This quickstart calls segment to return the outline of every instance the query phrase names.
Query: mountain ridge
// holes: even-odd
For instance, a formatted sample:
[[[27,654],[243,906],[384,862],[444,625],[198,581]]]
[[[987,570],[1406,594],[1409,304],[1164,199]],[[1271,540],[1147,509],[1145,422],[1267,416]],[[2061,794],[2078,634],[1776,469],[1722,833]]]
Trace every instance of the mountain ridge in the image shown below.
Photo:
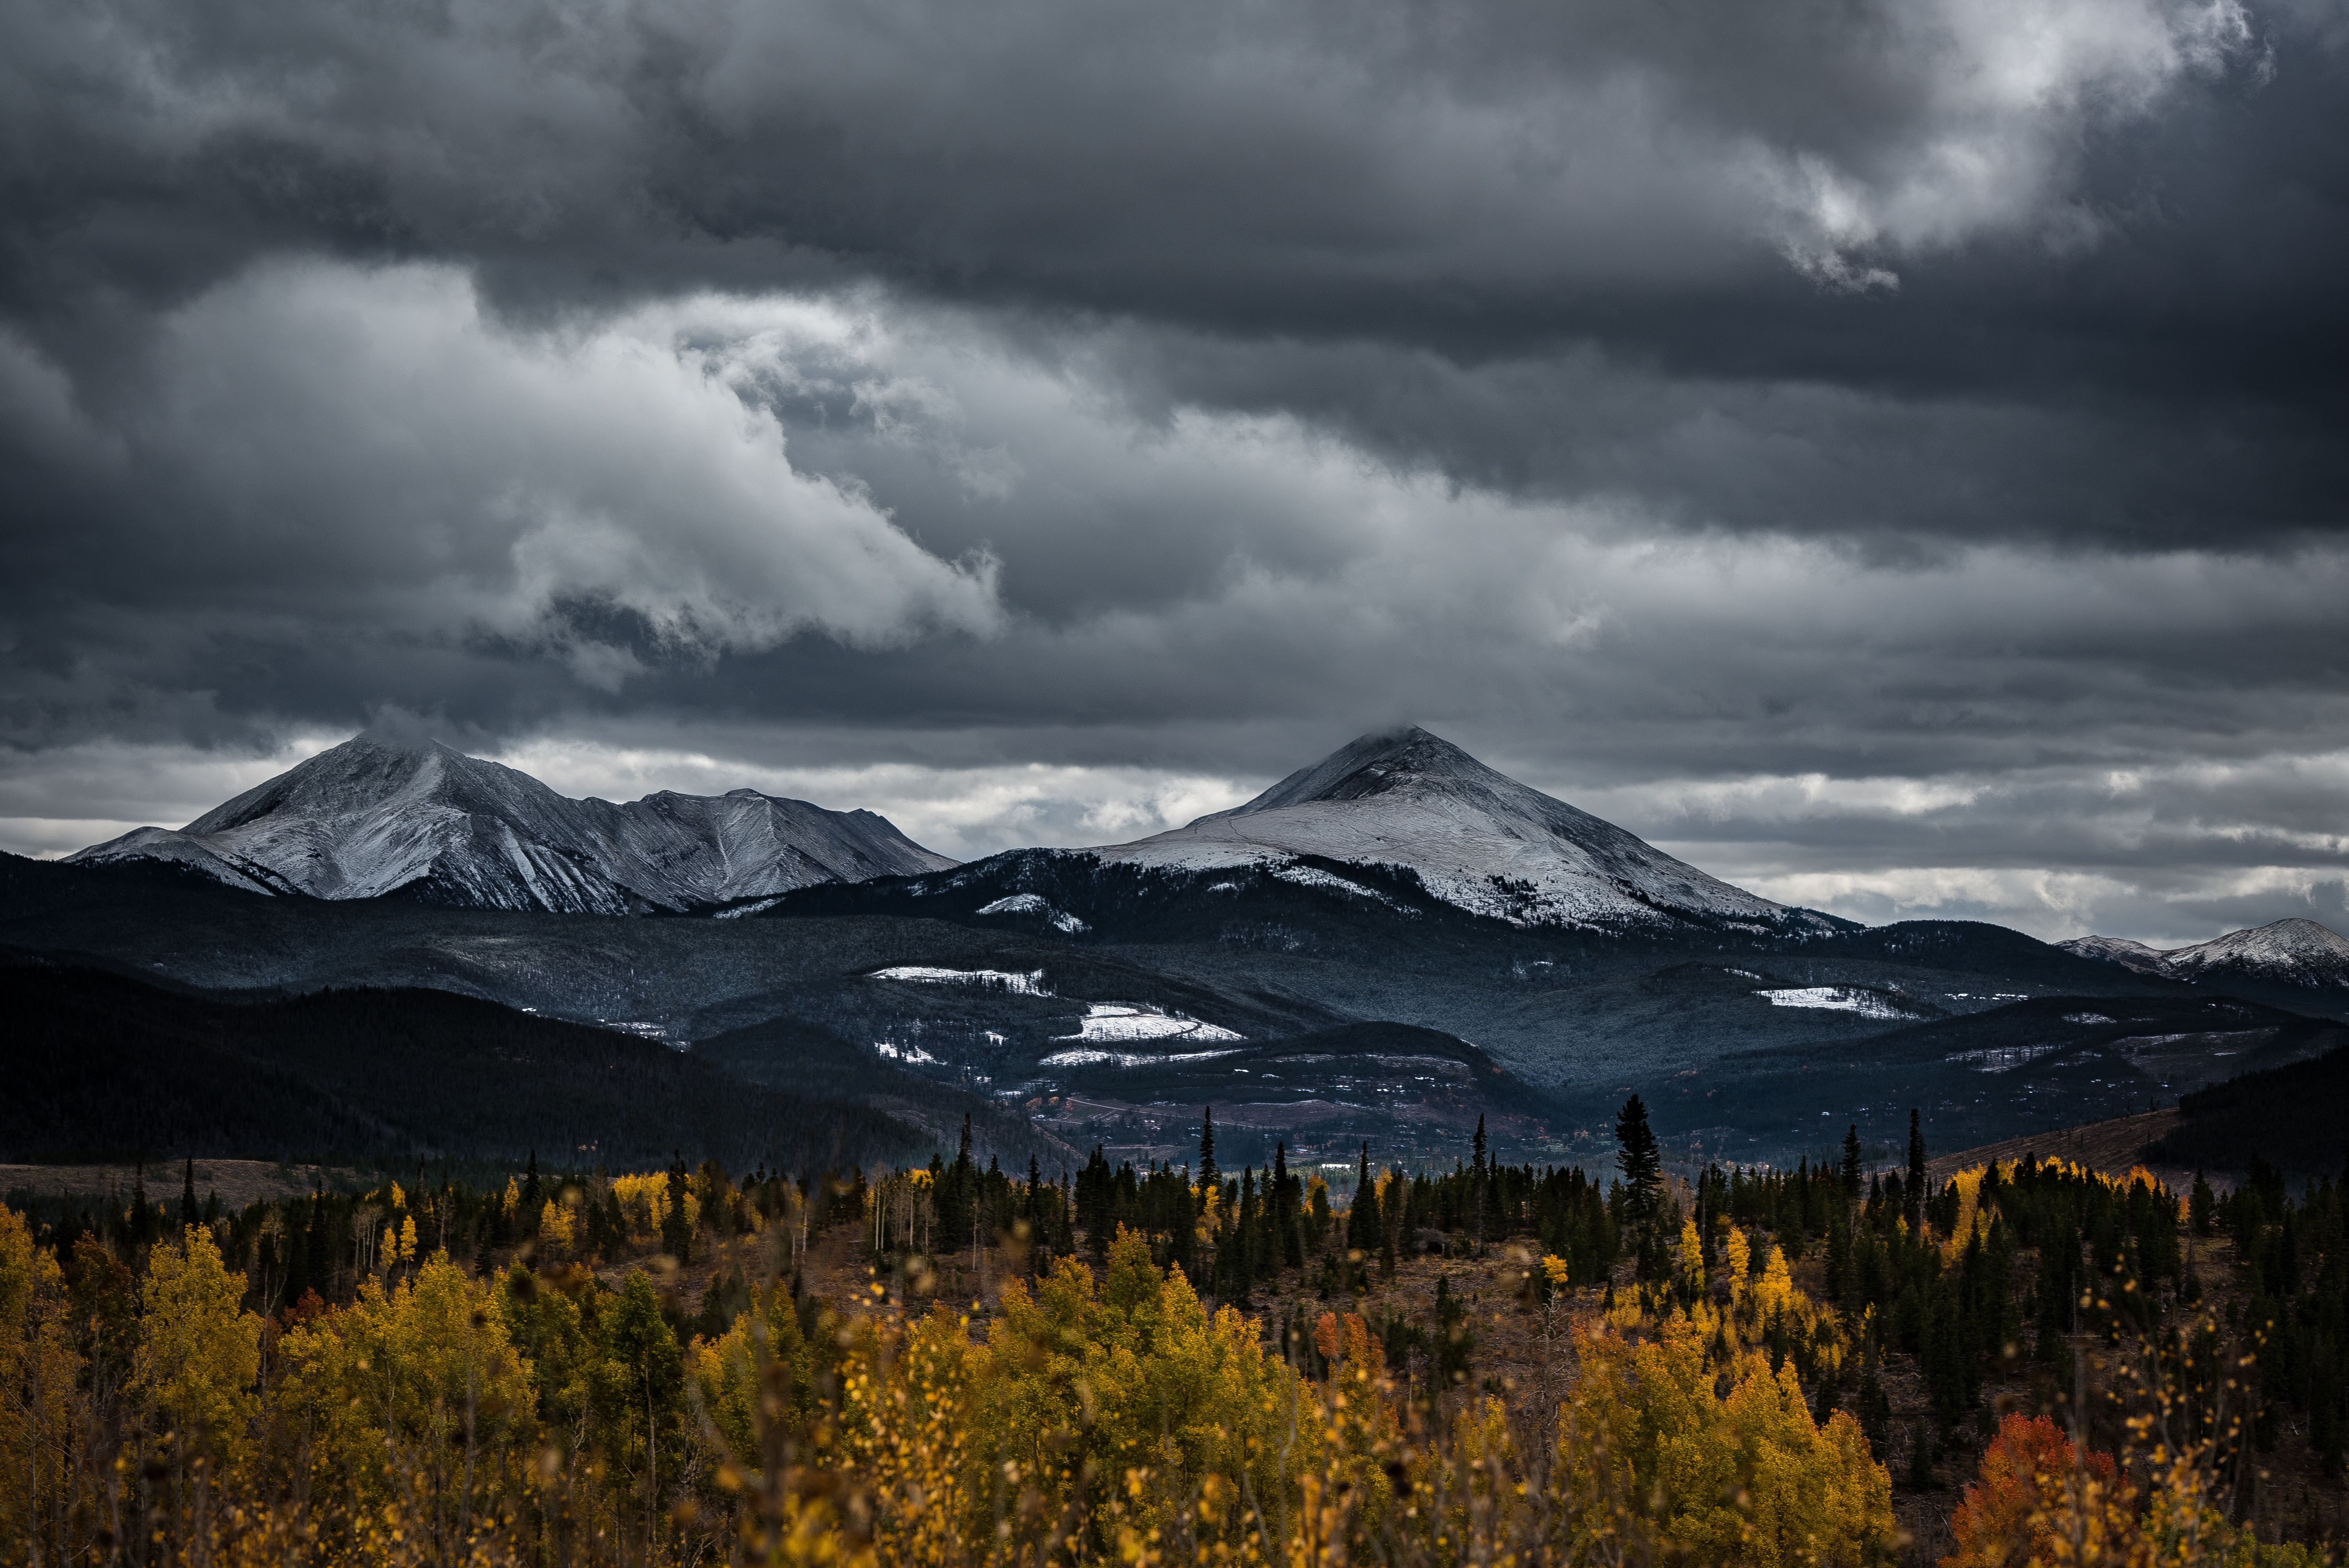
[[[2143,974],[2191,982],[2241,976],[2308,988],[2349,990],[2349,941],[2314,920],[2293,917],[2173,949],[2158,950],[2132,940],[2091,935],[2053,944],[2084,957],[2105,960]]]
[[[248,892],[340,900],[393,896],[449,906],[602,914],[689,912],[778,895],[820,882],[918,873],[954,866],[869,810],[841,812],[745,789],[711,798],[662,791],[626,804],[564,797],[530,775],[432,741],[398,741],[363,733],[221,804],[178,830],[147,827],[67,857],[75,864],[173,861]]]

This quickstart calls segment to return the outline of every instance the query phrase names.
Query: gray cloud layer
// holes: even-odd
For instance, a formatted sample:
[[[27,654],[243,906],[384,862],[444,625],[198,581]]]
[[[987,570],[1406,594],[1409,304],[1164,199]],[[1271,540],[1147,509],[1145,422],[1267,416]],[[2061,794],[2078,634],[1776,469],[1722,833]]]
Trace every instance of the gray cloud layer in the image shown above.
[[[2184,940],[2240,920],[2344,913],[2349,461],[2342,364],[2349,23],[2336,5],[2112,0],[1297,6],[868,4],[457,6],[116,2],[19,6],[0,18],[0,445],[10,570],[0,583],[0,840],[47,852],[212,803],[205,791],[397,706],[603,793],[755,779],[891,810],[951,851],[1129,835],[1223,804],[1368,724],[1411,717],[1762,892],[1877,918],[1932,910]]]

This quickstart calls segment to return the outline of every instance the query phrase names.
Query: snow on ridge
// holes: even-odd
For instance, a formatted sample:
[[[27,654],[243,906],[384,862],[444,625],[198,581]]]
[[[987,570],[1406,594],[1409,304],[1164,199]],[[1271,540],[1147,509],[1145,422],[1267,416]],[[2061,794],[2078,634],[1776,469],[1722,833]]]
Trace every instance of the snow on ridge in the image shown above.
[[[1882,994],[1857,986],[1832,985],[1762,990],[1754,992],[1775,1006],[1851,1012],[1866,1017],[1897,1020],[1912,1019],[1919,1015],[1897,1008]]]
[[[875,971],[865,976],[870,979],[933,984],[959,984],[998,987],[1016,994],[1036,995],[1051,995],[1044,984],[1044,969],[1025,973],[985,969],[965,970],[917,965],[899,965]]]
[[[980,917],[1015,914],[1035,914],[1042,916],[1057,928],[1070,934],[1080,934],[1091,929],[1086,923],[1074,915],[1059,910],[1039,895],[1031,892],[1022,892],[998,899],[974,912]]]
[[[757,914],[775,906],[782,902],[780,896],[757,899],[747,904],[729,908],[716,913],[712,918],[722,920],[731,920]]]
[[[1269,874],[1277,880],[1299,886],[1322,889],[1377,902],[1407,915],[1416,917],[1419,912],[1401,903],[1385,894],[1316,868],[1291,861],[1272,869]]]
[[[1237,1048],[1163,1055],[1112,1051],[1107,1049],[1077,1047],[1056,1052],[1039,1059],[1041,1067],[1069,1067],[1113,1064],[1129,1068],[1140,1067],[1205,1060],[1237,1054]]]
[[[1112,1003],[1092,1003],[1078,1035],[1056,1037],[1091,1042],[1181,1038],[1192,1041],[1238,1042],[1246,1037],[1236,1032],[1192,1019],[1174,1016],[1154,1009]]]

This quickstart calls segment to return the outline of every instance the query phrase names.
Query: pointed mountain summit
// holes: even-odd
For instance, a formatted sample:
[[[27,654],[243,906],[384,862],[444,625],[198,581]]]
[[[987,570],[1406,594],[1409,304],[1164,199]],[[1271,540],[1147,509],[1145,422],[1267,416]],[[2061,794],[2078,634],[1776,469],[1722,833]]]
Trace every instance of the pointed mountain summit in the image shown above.
[[[564,797],[530,775],[432,741],[368,732],[319,754],[175,830],[146,827],[67,858],[81,864],[173,861],[247,891],[342,900],[395,895],[440,905],[612,914],[694,909],[775,895],[814,883],[941,870],[957,863],[920,847],[871,811],[837,812],[744,789],[713,799],[663,792],[626,805]]]
[[[2082,956],[2102,958],[2140,972],[2210,984],[2233,975],[2322,989],[2349,989],[2349,940],[2313,919],[2290,918],[2258,928],[2235,931],[2203,943],[2161,951],[2132,941],[2095,936],[2075,939],[2054,944]]]
[[[1622,829],[1517,782],[1424,729],[1413,727],[1362,737],[1240,806],[1142,841],[1096,851],[1107,861],[1198,869],[1285,862],[1296,856],[1408,868],[1429,892],[1464,909],[1525,925],[1552,924],[1619,929],[1692,919],[1775,932],[1840,929],[1847,923],[1760,898],[1665,854]]]

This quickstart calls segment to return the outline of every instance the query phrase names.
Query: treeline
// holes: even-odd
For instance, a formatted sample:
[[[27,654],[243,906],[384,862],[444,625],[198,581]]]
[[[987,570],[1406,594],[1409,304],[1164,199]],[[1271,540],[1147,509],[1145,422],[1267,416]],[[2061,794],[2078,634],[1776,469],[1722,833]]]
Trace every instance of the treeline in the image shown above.
[[[196,1196],[192,1161],[183,1162],[178,1195],[150,1198],[141,1177],[122,1204],[62,1205],[21,1194],[23,1222],[75,1284],[88,1270],[97,1280],[113,1279],[192,1225],[204,1227],[239,1287],[239,1305],[264,1319],[349,1305],[367,1289],[413,1277],[422,1259],[443,1253],[484,1278],[518,1255],[537,1269],[554,1271],[658,1255],[682,1266],[740,1239],[771,1233],[793,1268],[814,1233],[863,1211],[867,1200],[862,1175],[790,1178],[761,1168],[736,1180],[714,1161],[689,1169],[681,1159],[652,1174],[541,1173],[533,1156],[525,1171],[500,1185],[476,1186],[456,1179],[409,1188],[395,1181],[359,1193],[326,1191],[224,1211],[215,1195]],[[701,1305],[705,1316],[741,1292],[740,1282],[720,1280]],[[681,1329],[701,1319],[672,1300],[664,1308]]]
[[[1227,1175],[1217,1164],[1212,1109],[1205,1115],[1197,1171],[1160,1162],[1110,1164],[1098,1146],[1075,1178],[1071,1205],[1075,1221],[1100,1244],[1122,1226],[1146,1237],[1159,1264],[1181,1267],[1201,1290],[1244,1305],[1257,1285],[1287,1270],[1319,1264],[1322,1297],[1350,1287],[1375,1260],[1390,1276],[1399,1257],[1419,1253],[1444,1253],[1504,1236],[1528,1234],[1569,1262],[1572,1284],[1603,1284],[1618,1257],[1624,1195],[1619,1186],[1611,1195],[1578,1168],[1509,1166],[1490,1159],[1482,1118],[1473,1139],[1471,1161],[1446,1172],[1409,1172],[1394,1166],[1374,1172],[1364,1144],[1350,1198],[1342,1212],[1334,1210],[1327,1183],[1317,1174],[1300,1176],[1288,1168],[1285,1141],[1277,1143],[1269,1168]]]
[[[0,1158],[23,1161],[192,1154],[398,1167],[420,1158],[519,1161],[530,1150],[562,1150],[566,1161],[618,1169],[661,1162],[673,1149],[742,1169],[762,1161],[796,1169],[850,1169],[900,1156],[930,1141],[914,1127],[861,1105],[815,1100],[730,1078],[693,1055],[624,1034],[541,1018],[486,1001],[429,989],[328,991],[291,998],[240,1003],[176,992],[103,971],[20,961],[0,968],[0,997],[11,1025],[0,1040]]]

